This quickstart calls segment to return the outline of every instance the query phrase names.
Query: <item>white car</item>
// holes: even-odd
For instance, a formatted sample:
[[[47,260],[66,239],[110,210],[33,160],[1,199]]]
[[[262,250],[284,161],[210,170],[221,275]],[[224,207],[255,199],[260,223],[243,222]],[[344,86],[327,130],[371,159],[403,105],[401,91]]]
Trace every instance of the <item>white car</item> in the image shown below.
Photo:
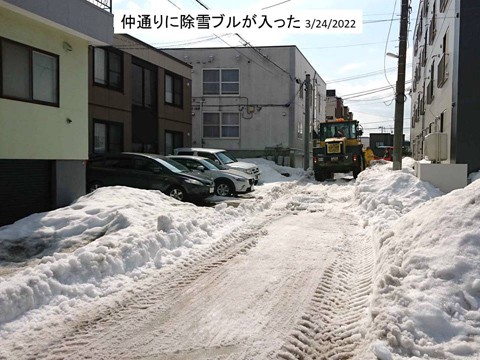
[[[242,162],[238,161],[232,154],[225,150],[220,149],[198,148],[175,148],[174,151],[174,155],[187,155],[204,157],[212,160],[218,164],[223,166],[228,169],[233,169],[241,171],[255,177],[255,184],[257,184],[259,180],[261,173],[259,169],[256,165],[250,163]]]
[[[250,192],[254,190],[255,177],[240,171],[232,169],[224,169],[211,159],[197,156],[172,155],[167,157],[178,162],[193,171],[198,171],[207,176],[211,177],[215,185],[214,191],[217,196],[231,196],[240,193]]]

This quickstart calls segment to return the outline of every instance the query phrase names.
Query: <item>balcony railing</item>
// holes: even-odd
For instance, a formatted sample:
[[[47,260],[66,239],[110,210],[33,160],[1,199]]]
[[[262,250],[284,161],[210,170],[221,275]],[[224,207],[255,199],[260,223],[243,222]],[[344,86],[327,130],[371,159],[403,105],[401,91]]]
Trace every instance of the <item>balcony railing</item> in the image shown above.
[[[449,0],[440,0],[440,12],[444,12],[447,4]]]
[[[433,85],[433,81],[430,81],[427,87],[427,104],[431,104],[433,102],[434,96]]]
[[[419,94],[419,115],[424,115],[425,113],[425,103],[423,94],[421,97]]]
[[[89,2],[104,10],[109,11],[111,14],[112,12],[112,0],[86,0]]]
[[[430,23],[429,30],[429,45],[432,45],[434,42],[435,37],[436,33],[436,16],[434,15]]]
[[[447,63],[448,58],[448,54],[447,53],[443,53],[443,54],[437,68],[438,77],[437,82],[437,87],[440,88],[443,86],[448,79],[448,74],[447,69],[448,61]]]

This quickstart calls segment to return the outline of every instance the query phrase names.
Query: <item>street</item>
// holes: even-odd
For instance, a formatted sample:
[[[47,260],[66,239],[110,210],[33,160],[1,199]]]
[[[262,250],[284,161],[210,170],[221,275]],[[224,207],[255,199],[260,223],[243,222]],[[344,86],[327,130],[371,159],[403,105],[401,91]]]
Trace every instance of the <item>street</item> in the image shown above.
[[[299,354],[317,354],[322,358],[329,358],[330,352],[352,354],[359,339],[357,325],[363,319],[366,297],[369,293],[373,259],[371,246],[363,238],[356,214],[342,200],[352,195],[354,186],[340,180],[342,192],[341,198],[330,197],[325,193],[328,188],[340,188],[336,185],[289,186],[316,208],[308,209],[290,200],[293,194],[276,199],[276,204],[262,215],[251,219],[240,231],[232,234],[170,267],[161,269],[152,276],[136,283],[125,297],[123,292],[107,306],[98,311],[88,308],[63,332],[47,330],[48,335],[28,348],[28,356],[23,347],[17,358],[84,358],[87,353],[90,358],[129,359],[257,359],[275,358],[294,359]]]

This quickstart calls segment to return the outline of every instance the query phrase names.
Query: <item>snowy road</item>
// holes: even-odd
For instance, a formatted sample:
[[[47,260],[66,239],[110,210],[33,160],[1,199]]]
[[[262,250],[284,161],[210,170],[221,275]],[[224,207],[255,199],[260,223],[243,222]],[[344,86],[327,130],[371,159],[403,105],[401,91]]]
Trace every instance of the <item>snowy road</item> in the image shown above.
[[[0,267],[9,273],[0,277],[0,359],[194,359],[239,360],[350,359],[354,360],[455,359],[478,360],[480,355],[480,285],[479,254],[480,184],[478,179],[464,189],[445,194],[413,176],[412,160],[399,172],[392,171],[391,164],[381,162],[361,173],[356,181],[316,182],[307,174],[278,166],[264,159],[252,159],[261,166],[265,182],[246,198],[221,201],[213,207],[200,207],[176,201],[158,192],[121,187],[102,188],[64,208],[32,216],[0,230]],[[287,170],[293,172],[289,178],[279,175]],[[24,259],[18,254],[35,254]]]
[[[237,232],[184,260],[136,283],[127,296],[121,294],[114,305],[87,311],[69,328],[65,328],[61,333],[49,332],[45,342],[37,341],[26,349],[22,347],[16,358],[33,357],[40,359],[67,358],[120,359],[295,359],[299,356],[329,358],[331,354],[352,355],[359,338],[359,325],[363,318],[366,300],[369,293],[373,260],[372,251],[368,243],[364,243],[360,222],[345,200],[352,197],[354,187],[340,180],[341,185],[327,185],[289,186],[288,196],[279,196],[271,209],[253,218]],[[302,201],[292,200],[292,190]],[[254,201],[266,201],[260,196]],[[305,203],[315,206],[305,207]]]

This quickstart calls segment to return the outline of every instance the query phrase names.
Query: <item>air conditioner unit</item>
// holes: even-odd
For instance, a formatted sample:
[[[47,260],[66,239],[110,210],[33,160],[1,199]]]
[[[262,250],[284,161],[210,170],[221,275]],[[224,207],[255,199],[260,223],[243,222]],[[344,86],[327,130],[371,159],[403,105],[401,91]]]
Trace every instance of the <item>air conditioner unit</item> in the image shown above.
[[[443,133],[435,132],[436,133],[431,133],[426,136],[424,142],[424,155],[429,161],[436,162],[448,159],[447,148],[447,134]]]

